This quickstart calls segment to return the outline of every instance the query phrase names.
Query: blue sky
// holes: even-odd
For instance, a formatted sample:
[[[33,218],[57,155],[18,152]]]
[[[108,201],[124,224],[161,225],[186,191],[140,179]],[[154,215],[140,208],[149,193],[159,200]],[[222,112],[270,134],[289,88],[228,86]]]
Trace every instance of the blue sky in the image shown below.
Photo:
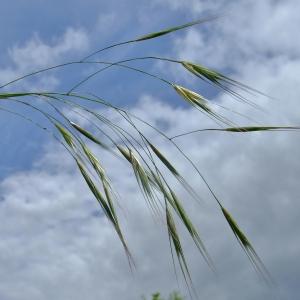
[[[0,85],[35,70],[67,61],[77,60],[104,46],[168,27],[220,12],[228,13],[222,20],[197,26],[162,38],[133,45],[126,45],[101,54],[98,59],[113,61],[137,56],[152,55],[195,61],[216,69],[276,98],[255,97],[250,98],[264,108],[266,114],[238,102],[202,83],[177,66],[156,61],[137,62],[130,64],[201,93],[211,100],[212,107],[242,125],[249,124],[249,120],[222,110],[214,104],[225,106],[264,124],[299,125],[300,63],[300,42],[294,37],[298,35],[300,3],[296,0],[233,1],[163,0],[141,1],[61,1],[57,4],[44,0],[13,1],[2,2],[0,24]],[[183,294],[189,295],[181,277],[178,285],[173,272],[166,234],[154,221],[142,198],[130,169],[120,161],[90,145],[103,162],[120,196],[120,216],[126,237],[137,263],[137,270],[131,275],[123,250],[113,230],[85,185],[71,158],[52,138],[31,124],[4,112],[0,112],[1,153],[0,160],[0,216],[2,224],[0,231],[0,299],[10,300],[25,299],[140,299],[140,295],[160,291],[165,294],[180,288]],[[248,235],[277,283],[277,287],[270,289],[261,283],[233,236],[205,186],[173,147],[148,128],[138,124],[152,141],[172,160],[204,200],[201,205],[195,204],[174,181],[175,188],[200,231],[202,237],[216,264],[219,274],[218,279],[211,273],[183,231],[183,242],[194,282],[200,299],[274,299],[276,293],[283,299],[296,299],[299,294],[298,280],[300,276],[299,235],[300,206],[298,202],[300,165],[297,159],[300,145],[297,132],[256,133],[245,135],[217,133],[202,133],[189,135],[176,141],[203,172],[205,177]],[[158,81],[127,70],[113,68],[81,86],[79,92],[96,94],[124,107],[160,128],[169,136],[197,129],[217,126],[212,121],[184,103],[172,89]],[[44,73],[10,86],[4,91],[48,90],[65,91],[96,68],[92,66],[72,66],[60,71]],[[5,103],[4,107],[15,110],[43,124],[49,125],[42,116],[21,105]],[[94,105],[93,109],[103,113],[128,131],[123,119],[109,110]],[[65,108],[65,112],[73,121],[89,126],[73,112]]]

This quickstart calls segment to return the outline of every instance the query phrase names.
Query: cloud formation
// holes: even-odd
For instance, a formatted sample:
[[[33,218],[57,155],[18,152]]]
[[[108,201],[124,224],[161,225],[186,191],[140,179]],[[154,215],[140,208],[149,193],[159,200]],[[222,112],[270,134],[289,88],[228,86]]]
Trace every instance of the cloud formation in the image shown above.
[[[16,45],[9,49],[9,57],[11,61],[11,65],[0,70],[0,80],[1,84],[7,83],[8,81],[13,80],[21,76],[37,70],[58,64],[64,62],[68,56],[72,55],[75,53],[82,54],[89,49],[89,38],[86,32],[82,29],[76,29],[69,27],[62,36],[54,39],[50,43],[42,41],[36,33],[35,35],[23,45]],[[51,89],[57,87],[59,83],[57,78],[52,74],[42,74],[37,81],[36,77],[34,84],[30,82],[28,87],[28,81],[27,84],[24,80],[20,83],[27,88],[35,88],[40,90]]]

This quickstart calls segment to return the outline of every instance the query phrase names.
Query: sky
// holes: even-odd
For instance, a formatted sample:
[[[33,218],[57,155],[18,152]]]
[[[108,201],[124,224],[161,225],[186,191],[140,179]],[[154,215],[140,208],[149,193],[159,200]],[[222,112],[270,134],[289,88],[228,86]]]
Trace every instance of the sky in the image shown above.
[[[58,3],[44,0],[12,0],[2,3],[0,23],[0,85],[39,69],[69,61],[77,60],[98,49],[116,42],[128,40],[144,34],[211,15],[224,14],[221,19],[142,43],[121,46],[94,57],[100,60],[113,61],[142,56],[158,56],[192,61],[220,71],[272,97],[248,95],[262,110],[240,102],[202,82],[175,64],[155,60],[132,62],[130,66],[142,69],[198,92],[208,98],[213,108],[242,125],[253,124],[299,126],[300,64],[300,43],[298,36],[300,3],[296,0],[230,1],[178,0],[126,1],[63,0]],[[136,269],[130,270],[120,241],[87,187],[68,152],[48,134],[31,123],[0,110],[1,157],[0,161],[0,299],[10,300],[61,299],[140,299],[157,291],[165,295],[177,289],[188,298],[188,291],[179,271],[177,281],[174,273],[165,224],[151,214],[140,192],[132,171],[126,163],[90,144],[91,148],[101,159],[119,196],[119,215],[125,236],[136,263]],[[182,226],[178,225],[194,285],[199,299],[229,300],[250,299],[297,299],[299,294],[300,262],[300,222],[299,185],[300,165],[297,155],[300,144],[297,132],[260,132],[243,134],[218,132],[199,132],[174,139],[200,170],[226,208],[230,211],[249,238],[275,281],[275,286],[270,287],[261,281],[235,238],[208,189],[190,165],[171,144],[148,127],[138,122],[136,124],[146,135],[170,160],[193,187],[201,199],[200,204],[189,196],[177,182],[170,180],[191,218],[196,225],[217,269],[217,276],[210,270]],[[97,76],[79,88],[77,92],[97,94],[116,105],[126,109],[162,130],[169,137],[198,129],[216,127],[214,122],[186,103],[168,86],[157,80],[132,71],[115,67]],[[41,91],[68,91],[72,86],[98,67],[78,65],[40,74],[7,86],[0,92]],[[50,126],[42,115],[23,105],[2,100],[1,107],[21,113],[46,126]],[[90,107],[102,113],[130,132],[127,124],[121,116],[102,106],[94,105]],[[85,120],[66,107],[63,111],[73,120],[93,130]],[[45,109],[45,104],[32,102]],[[221,106],[230,108],[225,112]]]

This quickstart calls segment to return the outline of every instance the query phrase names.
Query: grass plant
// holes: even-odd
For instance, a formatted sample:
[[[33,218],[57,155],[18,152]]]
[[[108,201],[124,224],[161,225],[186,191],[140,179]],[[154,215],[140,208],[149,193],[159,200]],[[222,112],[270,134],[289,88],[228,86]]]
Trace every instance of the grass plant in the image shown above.
[[[257,90],[224,75],[201,64],[156,56],[132,57],[125,60],[111,62],[98,60],[93,58],[110,49],[131,44],[138,44],[150,39],[156,39],[169,34],[216,19],[217,15],[192,22],[148,34],[126,41],[107,46],[91,53],[80,60],[67,62],[62,64],[45,68],[20,77],[4,84],[0,87],[0,110],[21,118],[48,132],[68,151],[92,194],[99,204],[104,214],[108,218],[123,246],[130,264],[134,266],[134,258],[131,254],[129,246],[123,233],[115,207],[116,195],[101,159],[94,154],[88,144],[92,143],[103,151],[107,151],[113,154],[115,158],[127,161],[128,167],[132,169],[137,183],[149,207],[157,214],[162,216],[170,242],[171,251],[178,262],[187,285],[192,288],[192,280],[179,233],[177,227],[181,226],[185,227],[199,251],[211,269],[215,270],[213,262],[207,251],[201,235],[186,211],[184,202],[176,193],[174,189],[169,183],[169,176],[173,176],[186,192],[198,198],[197,193],[184,177],[177,170],[174,165],[158,146],[153,144],[141,130],[134,124],[137,120],[152,128],[168,142],[176,147],[182,158],[194,169],[208,188],[234,235],[256,270],[266,281],[270,281],[270,275],[248,238],[237,223],[231,213],[227,210],[200,171],[175,142],[180,137],[202,131],[222,131],[226,133],[248,134],[255,131],[299,130],[298,126],[239,126],[229,119],[214,109],[214,103],[193,90],[137,67],[128,66],[127,62],[146,60],[156,60],[183,66],[181,71],[190,73],[199,79],[231,95],[235,100],[247,105],[257,106],[254,102],[244,96],[244,91],[252,97],[256,95],[267,96]],[[166,88],[171,88],[180,98],[188,103],[205,116],[214,120],[218,126],[214,128],[202,128],[196,131],[180,133],[172,137],[167,136],[163,131],[123,108],[117,106],[99,96],[95,96],[76,92],[83,84],[100,73],[112,68],[125,68],[160,81],[166,84]],[[6,90],[14,83],[56,69],[64,68],[70,65],[103,65],[101,68],[85,77],[66,92],[48,91],[31,92]],[[30,117],[8,109],[1,105],[6,101],[23,105],[43,115],[49,122],[48,128],[40,124]],[[83,127],[65,115],[64,109],[75,109],[80,112],[94,125],[95,131]],[[89,107],[91,103],[101,107],[109,108],[124,119],[126,126],[117,124],[107,116]],[[37,105],[36,99],[43,101],[43,106]],[[137,135],[130,134],[128,128],[132,129]],[[47,104],[51,109],[51,114],[46,108]],[[182,299],[175,296],[171,299]],[[152,299],[160,299],[158,295]]]

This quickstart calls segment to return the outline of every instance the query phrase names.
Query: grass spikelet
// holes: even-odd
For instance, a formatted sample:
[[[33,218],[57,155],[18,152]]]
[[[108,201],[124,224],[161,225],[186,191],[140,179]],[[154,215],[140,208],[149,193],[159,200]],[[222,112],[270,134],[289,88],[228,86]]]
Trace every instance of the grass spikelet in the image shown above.
[[[267,131],[286,130],[299,130],[300,128],[300,127],[286,126],[250,126],[246,127],[236,127],[220,129],[220,130],[224,131],[235,132],[240,132],[238,133],[247,132],[263,131]]]
[[[185,100],[199,110],[214,119],[226,124],[232,124],[230,125],[234,124],[228,120],[220,115],[216,114],[208,105],[208,101],[202,96],[199,94],[184,87],[174,84],[172,84],[173,87],[178,94]]]
[[[160,177],[151,170],[150,169],[150,173],[149,171],[146,172],[147,174],[148,179],[150,184],[159,192],[166,198],[170,197],[169,196],[169,193],[167,191],[165,186]]]
[[[221,209],[224,216],[232,230],[235,236],[246,253],[249,259],[260,276],[268,283],[273,283],[273,281],[268,271],[257,254],[250,242],[246,236],[239,227],[235,220],[233,218],[227,210],[222,206],[221,205]]]
[[[170,203],[173,207],[182,221],[189,233],[198,249],[207,263],[209,267],[213,270],[215,270],[212,260],[209,255],[203,242],[201,239],[197,229],[194,226],[192,222],[188,216],[185,210],[176,195],[171,189],[170,192],[173,201]]]
[[[127,151],[123,148],[119,146],[117,147],[124,156],[131,164],[133,168],[135,174],[138,181],[141,185],[146,193],[147,194],[151,193],[151,189],[150,187],[148,178],[146,173],[143,167],[136,156],[133,153],[131,149],[127,148]]]
[[[84,143],[81,143],[81,146],[84,152],[94,168],[96,172],[99,176],[103,176],[104,172],[104,170],[100,164],[100,163],[93,153],[91,151]]]
[[[152,150],[160,160],[175,176],[179,176],[179,174],[175,168],[173,166],[166,158],[154,145],[149,142],[148,143]]]
[[[177,93],[182,97],[188,102],[194,106],[198,107],[206,112],[211,113],[212,113],[211,109],[208,107],[207,102],[204,97],[195,92],[181,86],[174,84],[173,86]]]
[[[155,154],[160,160],[169,170],[177,179],[182,185],[189,193],[193,198],[197,199],[199,198],[197,194],[194,190],[179,173],[175,168],[159,150],[152,144],[147,140],[147,142],[152,150]]]
[[[189,288],[189,283],[190,283],[192,287],[192,282],[190,274],[187,263],[185,258],[184,253],[179,236],[177,231],[175,222],[167,204],[166,205],[166,217],[168,233],[171,242],[175,250],[176,255],[183,275],[186,283]]]
[[[141,190],[146,199],[148,200],[150,205],[153,210],[154,211],[155,211],[154,207],[156,207],[155,199],[154,196],[149,179],[148,175],[146,171],[138,159],[134,154],[131,149],[128,148],[126,149],[120,146],[116,146],[121,153],[131,165],[135,175],[136,179]]]
[[[107,150],[109,149],[109,147],[100,141],[95,136],[85,129],[84,129],[77,124],[70,122],[73,127],[83,135],[98,145]]]
[[[247,103],[255,107],[260,108],[256,104],[244,97],[230,87],[234,87],[238,88],[243,91],[250,93],[254,93],[262,95],[266,97],[271,98],[265,94],[246,85],[230,78],[222,74],[215,70],[205,67],[201,65],[185,61],[181,61],[182,66],[190,72],[199,78],[220,88],[229,94],[237,99]]]
[[[224,76],[218,72],[211,69],[209,69],[201,65],[185,61],[182,61],[181,63],[183,67],[184,67],[189,71],[198,77],[202,79],[206,79],[215,84],[220,84],[220,82],[226,77]]]
[[[89,188],[95,197],[102,208],[103,211],[106,216],[113,225],[121,241],[126,253],[130,266],[133,262],[133,260],[131,254],[127,245],[124,238],[119,225],[117,217],[110,207],[101,193],[97,188],[93,181],[90,177],[82,164],[77,160],[76,161],[77,165],[79,169]]]
[[[108,203],[110,208],[113,215],[116,215],[112,197],[111,195],[112,191],[112,188],[110,183],[105,173],[104,169],[101,165],[99,161],[91,151],[85,144],[81,143],[82,148],[87,157],[92,165],[97,174],[101,181],[105,194]]]
[[[101,206],[105,214],[108,218],[116,227],[117,223],[106,202],[105,199],[92,180],[86,171],[83,165],[77,160],[76,161],[77,165],[88,186],[91,191],[94,195],[97,200]]]
[[[128,161],[129,162],[131,163],[131,158],[129,150],[124,148],[120,146],[117,146],[117,147],[120,152]]]
[[[72,135],[69,130],[68,130],[59,124],[57,123],[55,123],[55,127],[57,128],[68,145],[72,148],[76,147],[75,146],[75,144],[73,140]]]
[[[175,211],[192,238],[198,249],[209,266],[213,270],[215,270],[213,263],[205,247],[204,243],[203,243],[197,230],[188,216],[180,201],[176,195],[170,187],[166,187],[158,176],[152,172],[149,175],[149,180],[155,187],[163,195],[165,200],[170,204]]]
[[[99,161],[92,152],[85,144],[81,143],[81,146],[84,152],[94,169],[98,176],[101,180],[102,182],[106,182],[107,183],[105,184],[110,186],[109,181],[106,176],[105,173],[104,169],[101,165]]]
[[[219,17],[217,16],[214,16],[210,17],[201,19],[191,22],[178,26],[173,27],[169,28],[156,32],[144,35],[135,39],[134,42],[142,41],[159,37],[176,31],[193,26],[199,24],[207,22],[215,19]]]
[[[180,137],[188,135],[199,132],[210,131],[221,131],[225,132],[242,133],[254,132],[265,131],[289,131],[300,130],[300,127],[294,126],[247,126],[245,127],[238,127],[218,128],[208,128],[195,130],[176,135],[170,138],[171,140]]]

